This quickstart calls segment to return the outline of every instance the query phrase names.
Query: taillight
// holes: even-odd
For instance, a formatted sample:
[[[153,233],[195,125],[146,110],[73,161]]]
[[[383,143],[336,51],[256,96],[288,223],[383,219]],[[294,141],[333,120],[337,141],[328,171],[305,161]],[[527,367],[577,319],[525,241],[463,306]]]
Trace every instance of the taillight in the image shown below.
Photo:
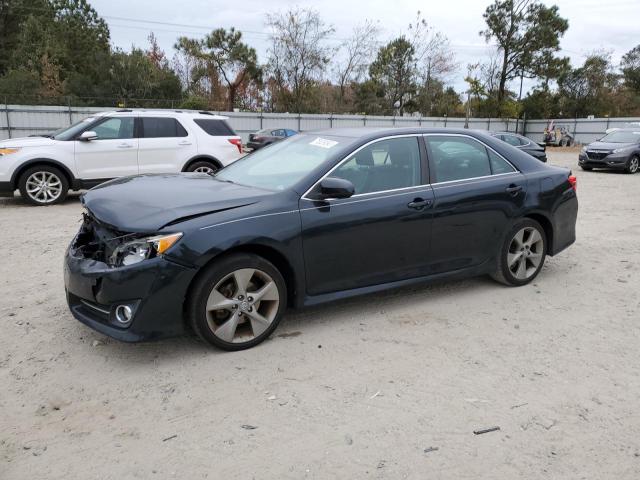
[[[576,176],[572,175],[569,175],[568,180],[571,185],[572,189],[575,191],[577,191],[577,180]]]
[[[233,144],[233,145],[237,146],[239,153],[242,153],[242,144],[241,139],[233,138],[232,139],[228,139],[229,143]]]

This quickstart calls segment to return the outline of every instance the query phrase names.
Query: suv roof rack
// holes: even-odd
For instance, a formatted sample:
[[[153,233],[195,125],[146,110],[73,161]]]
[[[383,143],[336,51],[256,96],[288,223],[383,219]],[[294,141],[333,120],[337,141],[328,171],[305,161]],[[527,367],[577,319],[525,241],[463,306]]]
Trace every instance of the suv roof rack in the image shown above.
[[[215,114],[211,112],[207,111],[198,111],[197,113],[199,114],[215,116]]]
[[[116,110],[116,112],[132,112],[132,110],[130,109],[118,109],[120,110]]]

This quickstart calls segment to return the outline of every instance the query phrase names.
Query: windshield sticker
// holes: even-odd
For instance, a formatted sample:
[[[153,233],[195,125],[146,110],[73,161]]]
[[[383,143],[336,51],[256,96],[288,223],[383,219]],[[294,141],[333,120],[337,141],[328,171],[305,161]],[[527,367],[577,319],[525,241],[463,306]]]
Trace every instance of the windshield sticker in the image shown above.
[[[338,144],[338,142],[318,137],[316,139],[311,142],[310,141],[310,145],[318,146],[319,147],[328,149],[331,148],[337,144]]]

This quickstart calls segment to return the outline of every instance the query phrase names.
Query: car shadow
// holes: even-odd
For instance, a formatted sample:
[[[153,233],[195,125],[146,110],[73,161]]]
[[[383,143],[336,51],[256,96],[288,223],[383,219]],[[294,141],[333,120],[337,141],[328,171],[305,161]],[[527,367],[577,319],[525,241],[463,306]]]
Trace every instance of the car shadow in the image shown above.
[[[481,276],[460,280],[445,280],[406,287],[344,299],[321,305],[288,311],[285,317],[273,334],[262,344],[247,350],[235,352],[226,352],[209,345],[189,330],[183,336],[167,339],[133,344],[121,342],[102,335],[83,325],[88,337],[98,339],[101,353],[108,351],[109,358],[126,366],[133,362],[137,365],[165,363],[176,360],[183,361],[190,358],[199,358],[205,355],[233,355],[235,359],[251,358],[260,351],[283,341],[289,341],[291,337],[302,337],[307,341],[312,335],[313,330],[320,328],[332,328],[326,322],[358,321],[354,317],[368,318],[384,311],[392,315],[395,308],[399,313],[407,308],[417,308],[427,301],[435,301],[458,294],[464,295],[476,291],[489,291],[501,287],[487,276]],[[92,342],[88,342],[86,348],[91,348]]]
[[[41,207],[43,206],[33,205],[26,202],[19,194],[15,194],[14,197],[0,197],[0,208],[5,207],[25,207],[30,208]],[[82,192],[74,192],[69,194],[62,202],[54,205],[47,205],[44,207],[54,207],[57,205],[64,205],[78,203],[80,196]]]

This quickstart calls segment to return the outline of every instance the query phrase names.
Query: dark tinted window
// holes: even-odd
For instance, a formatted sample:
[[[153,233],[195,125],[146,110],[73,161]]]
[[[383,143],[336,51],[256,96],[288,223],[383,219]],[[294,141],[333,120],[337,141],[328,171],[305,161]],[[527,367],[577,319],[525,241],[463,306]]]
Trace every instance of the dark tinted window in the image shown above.
[[[451,181],[491,175],[489,157],[483,144],[467,137],[449,136],[428,136],[424,137],[429,147],[429,153],[433,161],[437,182]]]
[[[518,137],[517,137],[513,135],[503,135],[502,138],[505,142],[510,144],[511,145],[515,146],[519,146],[522,144]]]
[[[372,144],[357,152],[329,175],[332,177],[336,177],[348,180],[354,184],[356,194],[376,192],[420,185],[420,158],[417,138],[413,137],[385,139]]]
[[[188,135],[186,131],[178,121],[172,118],[152,117],[141,117],[142,125],[142,138],[184,137]]]
[[[299,132],[297,132],[293,130],[287,129],[286,131],[286,135],[288,136],[292,136],[297,134]]]
[[[99,124],[90,129],[95,132],[98,137],[98,140],[119,139],[128,139],[133,138],[134,126],[134,117],[113,117],[107,119]]]
[[[214,136],[237,136],[235,132],[229,125],[226,121],[222,120],[210,119],[195,119],[194,122],[203,130],[209,135]]]
[[[490,160],[491,168],[493,174],[500,174],[513,172],[516,170],[508,162],[491,150],[488,150]]]

